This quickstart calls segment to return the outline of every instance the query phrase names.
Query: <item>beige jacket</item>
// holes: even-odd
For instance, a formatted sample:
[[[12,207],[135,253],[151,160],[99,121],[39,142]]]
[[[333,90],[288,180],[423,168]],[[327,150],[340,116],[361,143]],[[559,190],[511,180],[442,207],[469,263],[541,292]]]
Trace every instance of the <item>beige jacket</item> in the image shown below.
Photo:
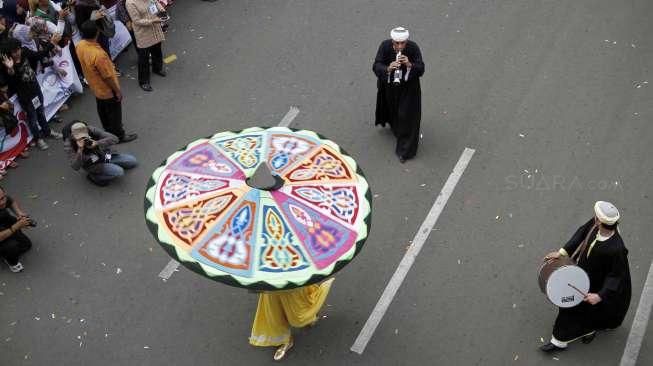
[[[126,8],[132,21],[132,25],[136,41],[137,48],[147,48],[161,42],[165,39],[160,22],[155,22],[153,21],[159,19],[156,14],[151,14],[149,10],[151,2],[155,4],[160,12],[163,10],[156,0],[126,0]]]

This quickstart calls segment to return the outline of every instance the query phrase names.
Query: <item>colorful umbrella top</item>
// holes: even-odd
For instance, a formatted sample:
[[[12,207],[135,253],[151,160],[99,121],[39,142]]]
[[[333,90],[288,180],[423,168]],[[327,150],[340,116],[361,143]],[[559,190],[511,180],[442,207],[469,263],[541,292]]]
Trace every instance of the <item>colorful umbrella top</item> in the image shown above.
[[[334,143],[311,131],[278,127],[268,128],[255,127],[236,132],[224,132],[191,143],[165,160],[153,173],[146,190],[145,211],[147,224],[154,237],[171,256],[192,270],[212,279],[234,286],[260,290],[282,290],[316,283],[341,269],[360,251],[368,234],[371,217],[371,202],[369,186],[356,162]],[[251,177],[264,175],[267,169],[268,178]]]

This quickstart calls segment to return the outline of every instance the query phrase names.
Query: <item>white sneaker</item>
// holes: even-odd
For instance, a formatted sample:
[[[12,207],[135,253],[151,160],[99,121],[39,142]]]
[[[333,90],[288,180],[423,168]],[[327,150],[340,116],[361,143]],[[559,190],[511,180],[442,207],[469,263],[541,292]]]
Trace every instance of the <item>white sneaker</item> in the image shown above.
[[[50,136],[52,138],[61,140],[62,138],[63,140],[63,134],[59,132],[53,131],[51,131]]]
[[[15,265],[10,265],[5,259],[5,263],[8,265],[11,272],[16,273],[20,272],[24,269],[23,265],[19,262]]]
[[[43,139],[38,139],[37,141],[37,145],[40,150],[46,150],[50,147],[49,146]]]

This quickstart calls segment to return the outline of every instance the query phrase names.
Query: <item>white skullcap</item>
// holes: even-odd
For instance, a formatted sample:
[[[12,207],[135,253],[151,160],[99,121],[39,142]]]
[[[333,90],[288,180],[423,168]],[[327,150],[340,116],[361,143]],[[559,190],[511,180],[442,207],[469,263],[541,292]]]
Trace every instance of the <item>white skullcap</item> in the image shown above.
[[[612,203],[604,201],[597,201],[594,206],[595,215],[601,223],[608,225],[612,225],[618,221],[620,217],[619,211]]]
[[[391,39],[397,42],[401,42],[406,41],[409,37],[409,31],[403,27],[397,27],[393,29],[392,29],[390,33]]]

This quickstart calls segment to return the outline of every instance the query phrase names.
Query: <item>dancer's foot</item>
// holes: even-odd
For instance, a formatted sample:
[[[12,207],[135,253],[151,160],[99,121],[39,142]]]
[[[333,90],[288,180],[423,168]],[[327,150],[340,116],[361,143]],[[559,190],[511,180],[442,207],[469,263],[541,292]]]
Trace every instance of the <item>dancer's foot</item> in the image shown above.
[[[279,361],[284,358],[286,354],[294,345],[294,343],[292,338],[291,336],[288,343],[284,344],[281,346],[275,351],[274,358],[275,361]]]

